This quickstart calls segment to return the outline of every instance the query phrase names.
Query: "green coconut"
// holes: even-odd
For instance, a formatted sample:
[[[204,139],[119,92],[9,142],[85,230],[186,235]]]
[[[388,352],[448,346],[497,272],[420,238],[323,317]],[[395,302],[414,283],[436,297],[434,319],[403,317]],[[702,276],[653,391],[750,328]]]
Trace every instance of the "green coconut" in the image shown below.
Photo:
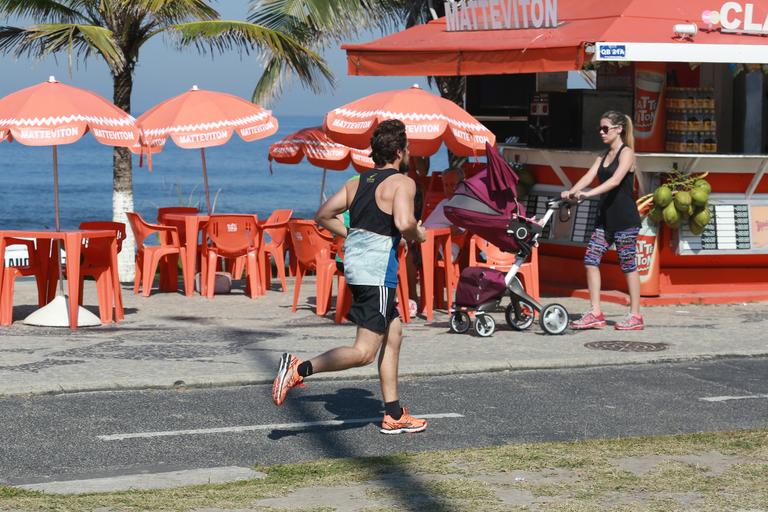
[[[675,206],[673,202],[668,205],[663,210],[662,215],[663,219],[668,226],[672,228],[678,228],[681,221],[681,215]]]
[[[694,187],[690,192],[692,203],[696,206],[706,206],[709,198],[709,192],[706,188],[702,187]]]
[[[678,191],[675,195],[673,201],[677,209],[681,212],[687,212],[692,205],[692,201],[691,194],[686,191]]]
[[[692,218],[688,221],[688,226],[690,230],[693,234],[697,236],[701,235],[704,231],[705,230],[705,226],[701,226],[695,222],[696,221]]]
[[[657,188],[654,192],[653,200],[655,205],[663,209],[667,207],[671,203],[673,199],[672,191],[667,185],[662,185]]]
[[[661,221],[663,218],[663,211],[662,209],[657,207],[658,206],[654,206],[649,210],[648,215],[648,217],[653,221],[657,223]]]
[[[711,186],[707,180],[703,179],[698,179],[693,184],[694,188],[700,188],[706,190],[707,194],[711,193]]]
[[[703,228],[710,222],[711,218],[711,213],[709,209],[704,209],[699,212],[694,214],[691,218],[691,221],[695,223]]]

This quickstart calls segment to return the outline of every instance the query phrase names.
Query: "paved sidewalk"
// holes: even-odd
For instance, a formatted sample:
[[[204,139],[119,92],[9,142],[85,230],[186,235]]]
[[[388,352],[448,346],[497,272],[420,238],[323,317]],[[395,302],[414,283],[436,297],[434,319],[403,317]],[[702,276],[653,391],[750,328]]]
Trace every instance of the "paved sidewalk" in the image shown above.
[[[253,301],[238,291],[209,300],[197,296],[188,298],[178,294],[157,293],[147,298],[134,296],[131,289],[123,289],[127,317],[118,325],[81,329],[73,333],[66,330],[25,326],[19,321],[34,309],[35,295],[33,282],[18,282],[16,290],[13,327],[0,328],[0,395],[177,386],[215,386],[272,382],[281,352],[290,351],[304,359],[337,345],[350,343],[355,332],[352,324],[335,325],[331,313],[323,319],[314,315],[314,282],[311,277],[303,282],[299,311],[291,313],[292,293],[271,292]],[[522,334],[511,330],[505,325],[503,311],[494,314],[499,330],[490,338],[448,333],[447,314],[437,312],[432,323],[420,318],[405,326],[406,338],[401,358],[401,375],[410,376],[532,368],[568,367],[768,354],[768,311],[764,302],[743,304],[667,306],[644,309],[647,329],[637,332],[619,332],[612,328],[554,336],[545,336],[537,324]],[[586,343],[598,341],[662,343],[670,344],[664,351],[642,352],[599,350],[585,347]],[[312,376],[318,378],[375,377],[377,368],[373,365],[340,373]],[[567,298],[544,298],[544,302],[561,302],[574,317],[588,306],[584,300]],[[605,304],[608,322],[619,321],[627,310],[621,305]],[[93,282],[86,283],[86,304],[96,304]]]

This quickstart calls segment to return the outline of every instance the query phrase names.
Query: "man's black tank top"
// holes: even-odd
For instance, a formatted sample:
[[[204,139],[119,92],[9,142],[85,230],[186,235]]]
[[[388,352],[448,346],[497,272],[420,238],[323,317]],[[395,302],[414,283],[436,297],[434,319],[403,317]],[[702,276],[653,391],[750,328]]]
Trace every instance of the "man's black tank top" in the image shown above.
[[[599,201],[599,209],[596,227],[601,227],[608,231],[619,231],[635,227],[640,227],[641,221],[633,196],[633,190],[634,172],[627,172],[618,186],[609,191],[602,194]],[[608,180],[618,170],[620,154],[627,145],[622,145],[609,165],[604,166],[608,153],[604,154],[598,169],[598,179],[601,184]]]
[[[349,209],[350,223],[350,228],[363,229],[375,233],[388,236],[396,236],[400,234],[395,225],[393,215],[383,212],[376,203],[375,192],[378,187],[385,179],[400,172],[391,168],[385,169],[375,169],[365,172],[360,175],[358,187]]]

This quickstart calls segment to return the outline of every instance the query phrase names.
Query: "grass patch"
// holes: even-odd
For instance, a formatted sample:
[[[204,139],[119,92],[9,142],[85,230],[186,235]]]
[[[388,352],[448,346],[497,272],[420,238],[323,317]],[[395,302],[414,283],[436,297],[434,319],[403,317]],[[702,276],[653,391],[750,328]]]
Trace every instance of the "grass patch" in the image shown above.
[[[434,511],[482,510],[486,511],[545,510],[574,512],[599,510],[616,511],[646,511],[689,510],[693,511],[768,510],[768,430],[744,431],[560,443],[543,443],[433,452],[397,454],[385,457],[331,460],[256,468],[267,474],[267,478],[228,484],[204,485],[165,490],[59,496],[0,486],[0,510],[27,510],[86,511],[90,510],[131,511],[147,510],[184,511],[196,509],[300,510],[334,510],[333,493],[338,491],[340,498],[349,499],[348,486],[356,486],[363,510],[408,510],[417,504],[419,510]],[[630,471],[619,466],[617,461],[643,457],[652,461],[644,471]],[[317,502],[292,501],[292,492],[321,489]],[[716,473],[707,466],[707,454],[729,457]],[[270,508],[260,505],[259,500],[279,497],[281,505]],[[700,456],[695,463],[677,458]]]

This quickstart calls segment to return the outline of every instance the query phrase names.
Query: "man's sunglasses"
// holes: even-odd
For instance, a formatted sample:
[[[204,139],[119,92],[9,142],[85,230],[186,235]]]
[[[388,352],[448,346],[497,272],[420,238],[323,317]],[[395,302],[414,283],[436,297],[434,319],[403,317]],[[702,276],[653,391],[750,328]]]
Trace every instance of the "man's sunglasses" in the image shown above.
[[[599,126],[598,131],[607,134],[611,129],[618,128],[618,126],[611,126],[601,125],[603,126]]]

